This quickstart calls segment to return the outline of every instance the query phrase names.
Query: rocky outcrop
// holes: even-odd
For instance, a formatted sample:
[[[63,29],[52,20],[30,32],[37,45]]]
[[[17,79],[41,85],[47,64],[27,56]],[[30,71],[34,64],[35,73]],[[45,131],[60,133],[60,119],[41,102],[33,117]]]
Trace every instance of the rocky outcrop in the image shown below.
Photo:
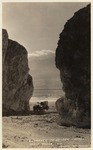
[[[88,6],[82,9],[75,13],[73,17],[69,20],[67,21],[61,34],[60,33],[60,37],[56,51],[56,67],[60,70],[60,74],[61,80],[63,84],[63,89],[65,92],[65,97],[60,99],[56,102],[56,106],[59,113],[61,117],[61,124],[70,125],[74,125],[80,127],[90,127],[90,116],[91,112],[90,101],[90,5],[88,5]]]
[[[3,42],[2,40],[3,47],[2,45],[3,53],[2,51],[3,58],[3,62],[2,60],[3,66],[3,92],[2,90],[3,96],[2,100],[3,106],[3,115],[6,115],[11,114],[11,115],[16,113],[17,114],[30,111],[29,110],[29,100],[31,97],[33,93],[33,83],[32,78],[29,74],[28,61],[27,56],[27,52],[25,48],[23,46],[16,42],[9,39],[8,38],[7,30],[3,29]]]

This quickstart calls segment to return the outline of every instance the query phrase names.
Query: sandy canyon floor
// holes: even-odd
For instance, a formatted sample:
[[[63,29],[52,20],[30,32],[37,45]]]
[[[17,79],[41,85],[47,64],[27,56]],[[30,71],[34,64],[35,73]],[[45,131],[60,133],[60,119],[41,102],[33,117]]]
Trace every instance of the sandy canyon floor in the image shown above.
[[[91,146],[91,133],[90,129],[84,129],[72,127],[67,127],[58,125],[59,117],[59,116],[56,111],[54,102],[49,102],[49,109],[45,114],[39,115],[34,115],[36,114],[25,116],[15,116],[3,117],[3,140],[3,147],[8,148],[88,148],[86,147],[90,148]],[[32,107],[34,104],[33,102]]]

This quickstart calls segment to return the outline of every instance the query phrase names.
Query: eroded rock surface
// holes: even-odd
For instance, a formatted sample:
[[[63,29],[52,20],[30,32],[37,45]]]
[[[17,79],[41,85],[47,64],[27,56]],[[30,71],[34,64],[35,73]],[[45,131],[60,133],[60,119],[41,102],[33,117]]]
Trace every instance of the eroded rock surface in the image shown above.
[[[63,84],[63,89],[65,92],[65,97],[60,99],[56,102],[56,106],[59,113],[61,117],[61,124],[74,125],[80,127],[90,127],[90,107],[90,79],[90,5],[88,5],[88,6],[82,9],[75,13],[73,17],[71,19],[67,21],[61,34],[60,33],[60,37],[56,51],[56,67],[60,70],[60,74],[61,80]]]
[[[9,39],[8,38],[7,30],[3,29],[3,49],[3,69],[3,96],[2,100],[3,106],[3,115],[13,114],[17,113],[17,114],[29,111],[29,100],[31,97],[33,93],[33,83],[32,78],[29,74],[28,61],[27,56],[27,52],[25,48],[23,46],[16,42]]]

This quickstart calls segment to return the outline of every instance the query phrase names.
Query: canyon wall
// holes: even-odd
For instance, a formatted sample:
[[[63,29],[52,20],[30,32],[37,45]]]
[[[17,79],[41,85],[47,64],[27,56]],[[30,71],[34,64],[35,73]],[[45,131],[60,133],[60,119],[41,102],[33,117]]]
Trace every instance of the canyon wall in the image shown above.
[[[6,30],[4,29],[3,28],[2,35],[2,66],[3,70],[2,79],[3,80],[2,87],[2,102],[3,108],[2,106],[3,114],[3,115],[7,115],[20,114],[29,112],[30,109],[29,104],[29,100],[31,97],[33,93],[33,85],[32,76],[30,75],[29,74],[28,60],[27,55],[27,51],[23,46],[16,42],[8,38],[8,34]]]
[[[89,128],[91,124],[91,106],[90,87],[90,66],[91,68],[90,61],[90,5],[88,5],[88,6],[84,8],[77,11],[71,19],[67,21],[62,32],[59,37],[58,46],[56,50],[56,59],[55,57],[56,62],[56,66],[60,71],[60,77],[63,84],[63,89],[65,92],[65,97],[58,99],[56,103],[56,107],[61,118],[60,120],[60,124],[69,126],[74,125],[78,127],[82,127]]]

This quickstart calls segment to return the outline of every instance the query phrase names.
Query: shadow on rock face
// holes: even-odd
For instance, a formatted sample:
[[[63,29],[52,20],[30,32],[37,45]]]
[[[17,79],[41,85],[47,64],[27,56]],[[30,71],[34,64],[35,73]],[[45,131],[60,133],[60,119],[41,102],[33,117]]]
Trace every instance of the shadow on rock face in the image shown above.
[[[29,101],[33,93],[33,81],[31,75],[29,75],[29,71],[27,55],[27,50],[21,45],[15,41],[8,39],[8,34],[6,30],[4,28],[2,34],[2,38],[3,37],[2,41],[3,61],[3,89],[2,94],[3,94],[2,98],[3,108],[3,115],[12,115],[17,113],[18,114],[25,112],[26,113],[30,110],[29,103]]]
[[[31,114],[31,112],[29,111],[24,110],[26,111],[15,111],[10,109],[10,110],[4,112],[3,110],[3,116],[8,116],[6,117],[13,116],[27,116]]]
[[[56,106],[57,112],[59,113],[60,117],[59,121],[58,122],[59,125],[70,127],[68,126],[75,126],[81,128],[88,128],[92,127],[90,125],[90,117],[89,119],[87,112],[85,115],[84,109],[81,108],[81,109],[77,107],[77,104],[73,103],[73,101],[64,97],[63,97],[59,99],[58,99],[55,104]]]
[[[65,93],[66,98],[60,98],[56,103],[57,110],[61,117],[61,123],[65,124],[74,125],[80,127],[90,127],[91,125],[91,107],[90,88],[90,65],[90,37],[90,5],[88,5],[88,6],[82,9],[75,13],[73,17],[69,20],[67,22],[64,27],[64,29],[60,35],[60,37],[56,51],[56,66],[60,71],[60,75],[61,81],[63,84],[63,89]]]

